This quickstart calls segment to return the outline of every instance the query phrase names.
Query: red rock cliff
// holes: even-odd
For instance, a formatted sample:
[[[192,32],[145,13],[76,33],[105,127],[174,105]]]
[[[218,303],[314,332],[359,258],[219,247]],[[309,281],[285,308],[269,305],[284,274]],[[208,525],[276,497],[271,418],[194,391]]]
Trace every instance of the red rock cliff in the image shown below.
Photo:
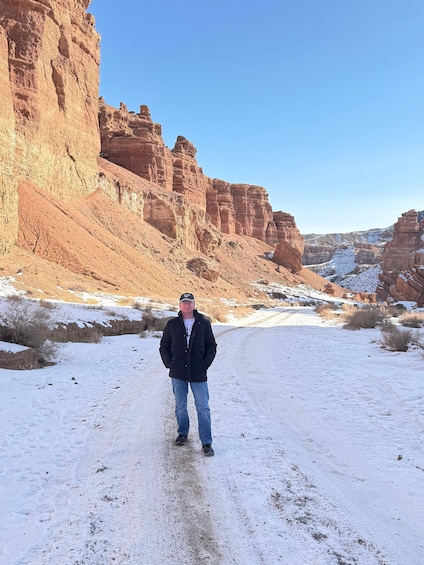
[[[99,105],[99,118],[102,156],[147,180],[172,191],[172,182],[173,168],[171,151],[166,147],[162,138],[162,129],[160,125],[153,122],[147,106],[141,106],[138,114],[129,111],[122,102],[119,109],[107,105],[101,97]]]
[[[304,239],[297,228],[293,215],[279,211],[274,213],[274,219],[278,236],[278,242],[274,255],[274,261],[295,273],[301,272],[302,267],[302,258],[304,247]]]
[[[384,300],[390,297],[397,301],[407,300],[417,302],[418,306],[424,306],[424,220],[419,224],[416,210],[411,210],[401,215],[394,227],[393,240],[386,244],[382,256],[382,272],[377,290],[377,299]]]
[[[161,126],[153,122],[147,106],[141,106],[139,115],[129,111],[122,102],[119,110],[107,105],[102,98],[100,104],[99,119],[102,148],[102,155],[110,161],[123,167],[137,175],[166,189],[184,195],[190,203],[204,210],[214,226],[223,233],[254,237],[271,245],[283,241],[287,242],[285,253],[280,248],[279,259],[281,265],[290,258],[288,269],[298,272],[303,248],[303,239],[296,227],[292,216],[278,212],[278,228],[266,191],[263,187],[245,184],[234,184],[221,180],[207,177],[197,163],[195,146],[184,137],[178,136],[174,148],[170,150],[164,145]]]
[[[97,120],[99,69],[99,37],[94,28],[94,18],[86,12],[90,0],[0,0],[0,70],[1,106],[0,123],[1,133],[0,152],[1,166],[6,175],[0,188],[6,196],[11,216],[16,215],[16,182],[29,180],[52,194],[64,200],[77,198],[93,191],[96,187],[98,170],[96,161],[100,147]],[[9,238],[9,242],[17,237],[13,226]],[[8,176],[13,174],[14,182]]]

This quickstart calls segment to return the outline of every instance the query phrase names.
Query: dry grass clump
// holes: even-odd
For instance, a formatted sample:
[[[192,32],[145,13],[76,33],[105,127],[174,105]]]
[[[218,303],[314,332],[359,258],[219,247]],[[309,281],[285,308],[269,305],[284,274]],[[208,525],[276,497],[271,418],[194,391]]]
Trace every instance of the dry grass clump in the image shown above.
[[[233,308],[233,315],[238,318],[244,318],[250,315],[254,309],[253,308],[252,306],[248,305],[235,305]]]
[[[381,328],[381,332],[382,336],[380,342],[382,347],[390,351],[402,352],[406,352],[412,344],[423,348],[418,334],[410,329],[404,329],[392,324],[384,324]]]
[[[384,317],[385,319],[384,313],[380,308],[371,306],[364,306],[364,307],[356,309],[353,312],[345,313],[344,317],[346,321],[345,325],[343,327],[350,330],[356,330],[362,328],[374,328],[383,321]]]
[[[420,328],[424,326],[424,312],[413,313],[411,312],[403,314],[400,318],[399,321],[403,326],[411,328]]]
[[[57,305],[53,302],[42,299],[42,300],[39,301],[39,306],[47,309],[51,309],[52,310],[57,308]]]
[[[137,308],[139,307],[139,303],[135,302],[134,304],[134,300],[133,297],[122,297],[118,302],[118,306],[125,307],[130,307]]]
[[[388,317],[392,317],[397,318],[401,316],[405,313],[406,313],[406,307],[402,304],[390,304],[383,307],[384,311]]]
[[[354,293],[354,300],[365,303],[371,304],[375,304],[376,302],[376,294],[374,293],[370,293],[361,291],[363,292]]]
[[[338,316],[337,310],[339,310],[339,306],[334,303],[322,303],[318,305],[317,305],[314,311],[322,317],[322,318],[327,319],[332,319]]]
[[[227,321],[228,316],[230,307],[222,302],[218,300],[212,303],[205,304],[204,308],[201,306],[199,307],[199,311],[206,315],[212,322],[223,322]]]

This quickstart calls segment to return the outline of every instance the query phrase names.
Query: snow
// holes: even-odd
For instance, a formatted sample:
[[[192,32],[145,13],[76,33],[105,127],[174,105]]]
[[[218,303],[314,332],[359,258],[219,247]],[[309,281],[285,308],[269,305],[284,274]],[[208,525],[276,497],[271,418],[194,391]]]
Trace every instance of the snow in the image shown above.
[[[310,265],[307,267],[330,281],[354,292],[367,292],[374,293],[379,283],[379,275],[382,271],[381,264],[368,266],[362,264],[363,271],[357,274],[351,274],[359,268],[355,261],[354,250],[352,246],[348,248],[339,250],[335,252],[331,260],[322,264]]]
[[[362,565],[421,565],[424,561],[424,405],[423,352],[417,349],[402,353],[390,353],[378,346],[379,330],[346,331],[336,321],[323,321],[310,306],[260,309],[246,319],[213,325],[219,351],[209,373],[215,457],[206,459],[200,450],[194,407],[190,396],[191,432],[187,446],[175,447],[176,430],[171,385],[158,353],[160,333],[103,338],[99,344],[62,344],[57,364],[37,371],[0,370],[0,417],[3,425],[0,446],[0,562],[9,565],[209,564]],[[104,320],[108,312],[60,304],[56,314],[74,320]],[[127,308],[129,317],[142,314]]]
[[[23,295],[25,291],[19,291],[15,289],[14,283],[16,283],[16,279],[13,277],[0,277],[0,296],[4,296]]]
[[[15,353],[23,351],[27,349],[28,348],[17,344],[0,341],[0,350],[3,351]]]
[[[330,261],[315,265],[308,265],[308,268],[312,269],[323,277],[332,278],[331,275],[335,275],[341,278],[345,275],[352,272],[356,266],[353,246],[345,249],[340,249],[336,251]]]
[[[382,272],[381,265],[380,264],[373,266],[356,275],[349,276],[345,278],[341,282],[342,286],[349,289],[354,292],[365,292],[374,293],[376,290],[379,283],[379,276]]]

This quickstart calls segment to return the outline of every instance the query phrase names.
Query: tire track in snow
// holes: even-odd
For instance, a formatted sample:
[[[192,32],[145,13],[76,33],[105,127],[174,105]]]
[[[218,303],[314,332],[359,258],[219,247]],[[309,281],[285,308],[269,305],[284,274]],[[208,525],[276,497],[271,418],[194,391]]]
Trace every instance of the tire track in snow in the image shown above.
[[[284,328],[271,328],[275,326],[296,325],[297,310],[278,313],[251,321],[244,328],[230,328],[218,333],[218,358],[211,374],[211,398],[217,397],[221,411],[215,418],[220,433],[217,437],[217,452],[227,480],[229,494],[226,509],[245,544],[245,559],[239,563],[290,563],[295,565],[310,561],[320,565],[331,563],[357,563],[356,557],[361,555],[364,563],[382,565],[388,562],[373,543],[357,533],[348,516],[342,514],[325,494],[321,493],[310,477],[308,467],[302,469],[304,462],[293,449],[292,439],[287,449],[286,432],[267,409],[267,396],[273,396],[276,390],[268,390],[263,378],[267,371],[277,372],[275,352],[267,357],[266,349],[257,348],[267,341],[262,332],[285,332]],[[269,527],[282,538],[281,549],[267,543]],[[248,472],[244,473],[237,465],[243,465],[243,456],[249,461]],[[304,539],[304,550],[299,552],[299,537]],[[263,392],[259,395],[250,392],[261,387]],[[214,518],[223,521],[218,509]],[[294,535],[297,539],[296,544],[290,542]],[[223,526],[231,530],[231,525],[227,522]],[[262,481],[265,468],[267,479]],[[276,378],[272,386],[279,386]],[[232,563],[228,554],[226,563]],[[306,350],[305,357],[312,353]],[[251,513],[256,504],[256,513]],[[255,466],[259,471],[255,477]],[[219,377],[220,385],[215,384]],[[258,500],[252,505],[252,499]],[[257,400],[262,397],[261,404]]]

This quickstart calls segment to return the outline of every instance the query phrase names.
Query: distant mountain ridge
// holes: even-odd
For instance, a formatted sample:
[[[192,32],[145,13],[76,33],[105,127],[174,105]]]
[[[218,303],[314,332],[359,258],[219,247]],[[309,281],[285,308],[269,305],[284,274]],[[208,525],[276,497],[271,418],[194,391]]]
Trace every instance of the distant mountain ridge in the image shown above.
[[[367,230],[342,233],[318,234],[303,234],[305,242],[305,246],[322,246],[338,247],[342,245],[353,245],[356,243],[368,243],[376,245],[383,245],[393,237],[393,225],[387,228],[376,228]]]

